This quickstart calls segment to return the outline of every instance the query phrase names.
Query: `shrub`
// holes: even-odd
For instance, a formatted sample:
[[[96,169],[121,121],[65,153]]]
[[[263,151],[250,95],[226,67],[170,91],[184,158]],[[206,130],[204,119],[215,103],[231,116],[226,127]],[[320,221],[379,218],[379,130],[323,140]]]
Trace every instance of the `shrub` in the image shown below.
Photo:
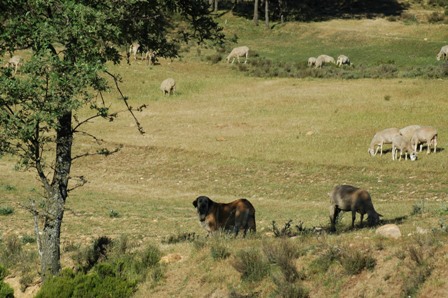
[[[443,13],[433,12],[428,16],[428,22],[431,23],[439,23],[444,21],[445,17],[445,15]]]
[[[32,236],[28,235],[24,235],[21,240],[23,244],[32,243],[36,243],[36,238]]]
[[[411,215],[415,215],[422,214],[424,211],[424,201],[422,200],[419,202],[414,204],[412,207],[413,208],[411,212]]]
[[[109,217],[112,218],[119,218],[120,216],[119,212],[112,209],[109,211]]]
[[[150,245],[143,251],[142,256],[142,262],[143,266],[147,268],[156,266],[159,262],[161,258],[161,253],[158,247],[154,246],[155,245]]]
[[[286,239],[282,241],[269,242],[271,243],[265,242],[263,244],[263,250],[268,259],[268,261],[278,266],[283,274],[287,282],[293,283],[297,280],[302,278],[301,274],[297,270],[295,266],[294,261],[298,256],[298,251],[293,243]]]
[[[226,246],[219,243],[215,243],[211,246],[210,251],[211,249],[211,255],[214,260],[222,260],[228,258],[230,255],[230,253],[227,247]]]
[[[376,263],[375,259],[369,255],[361,253],[361,252],[356,250],[355,252],[350,251],[346,252],[341,255],[340,262],[347,274],[351,275],[355,275],[359,273],[365,269],[371,270],[375,267]]]
[[[276,287],[275,291],[276,297],[289,298],[305,298],[309,297],[309,290],[303,287],[302,282],[298,282],[292,283],[285,280],[281,278],[274,278],[273,280]]]
[[[7,269],[0,265],[0,297],[9,298],[14,298],[14,292],[12,288],[7,284],[4,282],[3,281],[5,277],[6,277],[8,273]]]
[[[254,282],[260,281],[264,278],[269,274],[270,270],[269,264],[265,261],[259,251],[255,249],[251,249],[246,251],[239,251],[236,255],[236,257],[232,265],[240,274],[241,272],[241,278],[243,281]]]
[[[311,273],[323,273],[327,271],[333,263],[335,261],[339,260],[340,258],[341,252],[339,248],[334,246],[330,246],[323,254],[319,256],[314,260],[311,263],[309,268]]]
[[[212,54],[214,55],[206,56],[206,59],[207,61],[213,63],[211,64],[216,64],[220,62],[221,60],[222,62],[222,56],[219,54]]]
[[[9,285],[2,281],[0,281],[0,297],[5,298],[14,298],[14,291]]]
[[[11,207],[1,207],[0,210],[0,215],[7,216],[5,215],[10,215],[14,213],[14,209]]]

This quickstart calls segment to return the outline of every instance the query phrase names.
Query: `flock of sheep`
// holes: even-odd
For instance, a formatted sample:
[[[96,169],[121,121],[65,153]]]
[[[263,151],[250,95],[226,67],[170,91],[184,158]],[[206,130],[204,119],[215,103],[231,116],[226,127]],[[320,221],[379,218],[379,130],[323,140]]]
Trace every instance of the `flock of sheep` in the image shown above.
[[[249,48],[246,46],[242,46],[233,49],[226,59],[229,64],[231,58],[232,60],[232,65],[237,58],[238,63],[240,63],[240,57],[245,57],[245,59],[244,63],[247,63],[247,61],[249,53]],[[162,91],[164,95],[171,95],[175,93],[176,89],[176,83],[174,79],[172,78],[168,78],[163,81],[160,86],[160,90]],[[136,49],[131,46],[130,51],[132,51],[133,55],[134,55],[134,59],[136,59],[137,49]]]
[[[392,160],[401,160],[403,153],[407,161],[408,153],[411,160],[417,160],[417,148],[420,144],[419,152],[421,152],[424,144],[427,146],[427,154],[431,153],[431,145],[435,154],[437,147],[437,142],[438,134],[437,129],[430,126],[411,125],[400,129],[398,128],[387,128],[376,133],[372,139],[368,152],[371,156],[375,156],[379,151],[381,156],[383,153],[383,144],[392,144]]]
[[[349,58],[347,56],[343,55],[339,55],[338,58],[335,63],[335,59],[332,57],[328,55],[321,55],[317,57],[318,58],[312,57],[308,58],[308,66],[310,67],[314,66],[316,68],[321,68],[324,64],[331,63],[336,64],[338,66],[347,65],[351,66],[352,65]]]

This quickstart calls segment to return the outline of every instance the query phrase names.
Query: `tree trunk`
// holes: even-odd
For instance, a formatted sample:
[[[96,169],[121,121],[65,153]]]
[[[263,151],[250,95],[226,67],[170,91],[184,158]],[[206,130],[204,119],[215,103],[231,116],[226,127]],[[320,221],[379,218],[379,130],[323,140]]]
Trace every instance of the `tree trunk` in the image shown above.
[[[264,0],[265,2],[265,24],[266,28],[270,29],[269,28],[269,2],[268,0]]]
[[[214,0],[214,12],[217,12],[218,10],[218,0]]]
[[[68,183],[72,159],[71,158],[71,150],[73,141],[72,120],[72,113],[68,112],[59,118],[59,127],[56,134],[56,158],[53,179],[51,184],[46,189],[47,200],[44,209],[44,213],[40,216],[44,218],[43,225],[43,229],[39,239],[41,248],[40,254],[41,256],[41,275],[43,280],[50,276],[58,274],[61,268],[60,261],[60,235],[62,222],[64,214],[64,209],[67,196]]]
[[[254,5],[254,13],[253,20],[255,25],[258,26],[258,18],[259,20],[258,11],[259,0],[255,0]]]

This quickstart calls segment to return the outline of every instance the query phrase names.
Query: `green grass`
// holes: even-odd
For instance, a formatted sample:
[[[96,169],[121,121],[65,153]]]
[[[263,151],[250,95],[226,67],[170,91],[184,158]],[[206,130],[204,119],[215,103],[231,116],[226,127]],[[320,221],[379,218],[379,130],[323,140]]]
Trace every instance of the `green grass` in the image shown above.
[[[204,56],[214,53],[211,49],[203,49],[200,58],[193,47],[179,62],[160,59],[161,65],[149,67],[143,62],[109,67],[123,76],[123,92],[128,95],[132,106],[149,105],[137,115],[147,134],[139,135],[131,116],[124,113],[114,122],[91,121],[85,129],[105,140],[108,148],[124,145],[120,151],[109,156],[90,156],[73,163],[72,176],[84,176],[89,183],[69,194],[61,238],[63,244],[76,249],[63,254],[63,265],[69,267],[77,247],[87,246],[103,235],[115,239],[126,235],[143,249],[147,243],[157,243],[163,255],[180,254],[182,259],[154,272],[154,276],[139,286],[136,297],[207,295],[233,289],[238,293],[268,296],[275,291],[276,283],[268,278],[261,282],[241,283],[241,276],[231,265],[242,250],[261,249],[263,241],[272,240],[272,223],[303,222],[305,228],[319,227],[328,228],[328,193],[337,184],[346,183],[363,187],[371,193],[376,210],[382,214],[385,223],[398,223],[404,237],[399,241],[378,240],[371,228],[350,228],[350,215],[343,216],[336,234],[298,236],[294,241],[304,254],[293,262],[300,272],[308,272],[303,283],[289,283],[291,292],[307,289],[313,297],[375,295],[377,286],[392,296],[400,296],[407,267],[396,264],[412,264],[406,254],[400,260],[394,253],[413,242],[417,226],[429,230],[438,229],[434,237],[445,241],[447,236],[438,220],[446,220],[447,182],[447,145],[448,125],[445,120],[448,110],[446,79],[361,79],[357,80],[277,78],[271,79],[248,76],[223,61],[215,64],[205,62]],[[222,20],[227,19],[226,33],[239,35],[239,44],[247,44],[261,57],[280,63],[304,63],[308,57],[325,52],[335,56],[344,52],[358,65],[374,66],[392,60],[399,68],[438,65],[435,56],[446,37],[446,25],[389,23],[383,20],[336,21],[317,23],[284,24],[267,33],[263,26],[254,29],[248,21],[225,15]],[[223,238],[216,247],[200,226],[192,202],[198,195],[209,195],[214,201],[227,202],[244,196],[256,207],[257,234],[244,240]],[[13,215],[0,217],[0,235],[33,235],[33,218],[18,204],[27,205],[31,199],[39,201],[41,189],[33,172],[15,172],[12,158],[2,157],[0,165],[0,206],[14,206]],[[376,131],[389,127],[403,127],[410,124],[432,125],[439,130],[439,153],[427,155],[421,153],[417,162],[393,162],[389,153],[371,158],[366,151]],[[364,270],[353,278],[347,277],[343,265],[324,258],[327,247],[336,247],[341,244],[374,254],[376,264],[372,271]],[[444,292],[438,276],[446,276],[446,248],[437,246],[434,272],[419,285],[418,290],[433,296]],[[158,86],[167,76],[177,80],[177,94],[164,97]],[[85,137],[75,139],[74,155],[95,149],[95,143]],[[425,211],[410,217],[414,205],[423,201]],[[324,278],[324,287],[319,286],[322,268],[330,268]],[[124,110],[117,100],[113,100],[112,108]],[[80,119],[88,113],[81,110]],[[108,98],[118,98],[113,92]]]

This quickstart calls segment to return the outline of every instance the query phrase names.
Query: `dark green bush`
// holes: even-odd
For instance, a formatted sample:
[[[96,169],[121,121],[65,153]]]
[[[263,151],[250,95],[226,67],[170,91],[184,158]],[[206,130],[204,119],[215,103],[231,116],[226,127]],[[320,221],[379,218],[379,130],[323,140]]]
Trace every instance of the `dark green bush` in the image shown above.
[[[104,297],[118,298],[125,297],[130,297],[135,291],[136,287],[136,283],[118,277],[115,268],[110,264],[101,264],[92,272],[86,274],[81,272],[76,274],[71,269],[66,269],[62,271],[61,275],[50,278],[44,284],[36,296],[38,298],[67,298],[71,297],[75,298]]]
[[[2,281],[0,281],[0,297],[5,298],[14,298],[14,291],[9,285]]]
[[[5,215],[10,215],[14,213],[14,209],[11,207],[1,207],[0,210],[0,215],[7,216]]]

